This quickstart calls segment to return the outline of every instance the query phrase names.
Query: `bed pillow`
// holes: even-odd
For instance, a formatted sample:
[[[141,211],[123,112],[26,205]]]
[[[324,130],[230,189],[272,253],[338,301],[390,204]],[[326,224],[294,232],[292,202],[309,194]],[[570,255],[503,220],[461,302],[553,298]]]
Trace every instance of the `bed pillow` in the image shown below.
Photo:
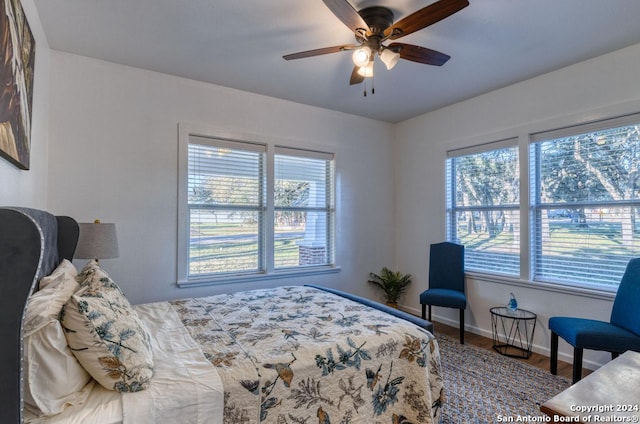
[[[123,298],[123,301],[126,305],[131,306],[119,287],[110,277],[106,271],[101,267],[96,259],[93,259],[88,261],[81,271],[77,275],[76,279],[81,287],[87,286],[91,286],[93,290],[117,290]]]
[[[50,276],[42,278],[39,284],[40,290],[32,295],[27,302],[24,324],[25,392],[25,406],[39,416],[59,414],[66,406],[82,403],[90,393],[87,385],[91,378],[74,356],[69,348],[61,325],[58,319],[63,306],[78,287],[75,277],[77,272],[74,266],[65,259]]]
[[[76,277],[78,273],[74,265],[68,260],[64,259],[53,272],[49,275],[45,277],[41,278],[38,284],[39,290],[46,288],[47,286],[60,284],[61,281],[69,276]]]
[[[153,374],[153,362],[150,339],[146,329],[122,292],[109,276],[96,264],[91,261],[78,276],[80,287],[64,306],[61,316],[62,323],[69,346],[78,360],[91,376],[106,389],[122,392],[134,392],[146,389]]]

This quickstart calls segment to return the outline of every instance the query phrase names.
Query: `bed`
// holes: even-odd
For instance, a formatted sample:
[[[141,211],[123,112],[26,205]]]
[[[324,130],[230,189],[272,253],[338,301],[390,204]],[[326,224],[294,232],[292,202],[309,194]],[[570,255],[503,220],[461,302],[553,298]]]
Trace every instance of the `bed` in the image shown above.
[[[286,424],[427,423],[438,422],[443,390],[439,351],[429,322],[363,298],[321,286],[289,286],[131,306],[118,286],[94,260],[78,271],[71,263],[78,236],[78,224],[70,217],[56,217],[44,211],[22,208],[1,208],[0,213],[0,300],[1,336],[0,423],[137,423]]]

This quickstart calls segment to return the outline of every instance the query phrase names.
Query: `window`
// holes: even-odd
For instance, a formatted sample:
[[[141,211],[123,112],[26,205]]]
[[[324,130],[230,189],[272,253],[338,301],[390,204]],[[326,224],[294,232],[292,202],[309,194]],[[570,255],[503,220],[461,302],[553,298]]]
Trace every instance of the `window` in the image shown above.
[[[472,271],[511,275],[537,282],[614,292],[622,277],[628,262],[640,252],[640,113],[575,126],[531,134],[528,140],[511,139],[448,152],[446,161],[447,225],[447,239],[465,245],[465,269]],[[519,178],[518,150],[527,152],[528,177],[524,183]],[[521,220],[528,226],[525,241],[520,236]],[[521,201],[519,193],[527,193],[527,199]]]
[[[335,216],[334,195],[334,163],[332,154],[264,144],[193,135],[181,130],[181,167],[179,213],[181,219],[179,241],[179,282],[186,284],[210,281],[254,278],[305,269],[332,268],[334,263],[333,237]]]
[[[188,277],[195,277],[211,274],[249,272],[258,272],[263,268],[261,251],[265,206],[265,146],[193,137],[188,147],[188,200],[189,220]]]
[[[530,147],[531,173],[532,272],[534,280],[590,285],[618,286],[629,259],[637,256],[640,248],[638,217],[640,210],[640,119],[638,115],[533,135]]]
[[[334,204],[333,197],[333,163],[331,155],[307,152],[302,157],[300,151],[284,148],[276,148],[275,161],[275,178],[274,199],[275,213],[274,226],[275,230],[274,251],[275,268],[281,268],[331,264],[333,255],[332,249]]]
[[[517,140],[512,139],[476,147],[478,148],[449,151],[446,164],[447,198],[447,239],[465,245],[465,269],[471,270],[519,275],[520,225],[519,166]]]

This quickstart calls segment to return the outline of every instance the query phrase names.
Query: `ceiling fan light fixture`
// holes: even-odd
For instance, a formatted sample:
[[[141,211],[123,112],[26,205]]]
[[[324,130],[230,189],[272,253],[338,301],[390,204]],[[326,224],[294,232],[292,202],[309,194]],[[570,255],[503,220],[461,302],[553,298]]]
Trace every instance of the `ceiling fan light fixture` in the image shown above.
[[[362,67],[366,67],[369,63],[371,59],[372,51],[368,46],[363,46],[353,51],[352,57],[353,63],[357,66]]]
[[[346,44],[304,51],[282,56],[286,60],[298,59],[347,51],[352,52],[352,60],[355,65],[352,69],[349,85],[362,83],[366,77],[373,77],[373,66],[368,64],[373,62],[376,55],[380,56],[382,61],[388,70],[392,69],[400,59],[427,65],[441,66],[451,58],[446,54],[420,46],[398,42],[393,42],[387,46],[382,43],[388,40],[395,40],[421,30],[454,14],[469,5],[469,0],[431,0],[429,4],[395,22],[393,10],[383,6],[372,6],[357,10],[352,6],[351,0],[322,0],[332,13],[353,32],[357,44]],[[372,87],[371,93],[375,92]]]
[[[370,61],[370,62],[365,65],[367,66],[362,66],[358,69],[357,73],[361,76],[366,78],[369,77],[373,77],[373,61]]]
[[[400,58],[400,54],[388,48],[384,48],[380,54],[380,59],[385,65],[388,71],[390,70],[396,65]]]

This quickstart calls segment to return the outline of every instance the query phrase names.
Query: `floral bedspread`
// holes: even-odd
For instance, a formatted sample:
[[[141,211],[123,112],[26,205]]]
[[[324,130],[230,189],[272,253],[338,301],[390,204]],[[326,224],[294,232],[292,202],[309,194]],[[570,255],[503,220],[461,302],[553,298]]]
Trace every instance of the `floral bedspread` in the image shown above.
[[[443,386],[437,341],[432,334],[405,321],[341,297],[311,287],[282,287],[170,302],[194,340],[199,343],[206,357],[218,370],[224,386],[224,424],[274,423],[279,424],[378,424],[413,424],[438,422]]]

